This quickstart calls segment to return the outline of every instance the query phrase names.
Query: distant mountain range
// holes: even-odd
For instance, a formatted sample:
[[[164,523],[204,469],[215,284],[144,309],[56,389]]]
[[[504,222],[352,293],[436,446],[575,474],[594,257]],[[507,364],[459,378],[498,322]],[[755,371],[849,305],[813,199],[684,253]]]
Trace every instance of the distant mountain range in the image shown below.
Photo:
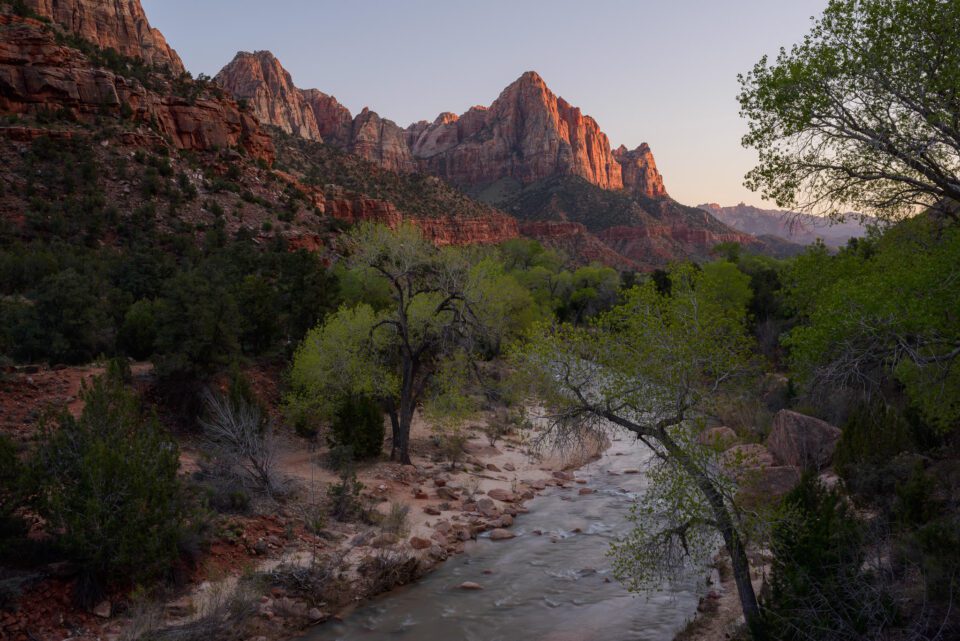
[[[836,222],[820,217],[781,210],[766,210],[742,203],[731,207],[723,207],[715,203],[706,203],[698,206],[719,220],[733,228],[756,236],[776,236],[801,245],[809,245],[820,239],[829,247],[837,248],[845,245],[849,239],[864,236],[867,229],[852,214],[843,222]]]

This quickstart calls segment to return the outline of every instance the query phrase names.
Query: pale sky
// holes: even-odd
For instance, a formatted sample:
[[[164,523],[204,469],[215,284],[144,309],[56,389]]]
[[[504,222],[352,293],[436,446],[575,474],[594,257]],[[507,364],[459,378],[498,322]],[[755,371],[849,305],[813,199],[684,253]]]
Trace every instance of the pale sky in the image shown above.
[[[193,74],[215,75],[240,50],[270,49],[291,73],[298,88],[316,88],[335,96],[355,114],[366,106],[403,126],[419,120],[432,120],[442,111],[461,113],[475,104],[489,105],[502,89],[527,70],[537,70],[553,91],[595,118],[615,146],[650,143],[670,195],[688,205],[705,203],[770,205],[742,186],[744,174],[754,165],[754,152],[742,149],[739,141],[746,127],[739,117],[737,73],[747,72],[760,57],[799,41],[810,27],[810,17],[821,13],[828,0],[444,0],[142,0],[151,23],[162,31]]]

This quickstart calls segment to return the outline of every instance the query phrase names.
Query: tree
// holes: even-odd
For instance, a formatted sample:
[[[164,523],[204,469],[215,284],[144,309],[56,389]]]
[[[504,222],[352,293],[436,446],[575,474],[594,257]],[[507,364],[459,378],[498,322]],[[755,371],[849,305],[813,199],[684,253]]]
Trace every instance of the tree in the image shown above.
[[[867,397],[884,397],[886,383],[896,379],[927,421],[944,432],[955,426],[960,415],[960,319],[956,313],[960,292],[960,231],[955,224],[943,229],[923,216],[902,223],[868,244],[859,244],[832,257],[819,247],[801,256],[786,274],[787,299],[802,322],[788,334],[784,342],[790,350],[790,364],[811,391],[834,394],[839,390],[851,390]]]
[[[670,293],[663,293],[651,279],[627,292],[623,303],[600,317],[591,327],[535,326],[517,355],[518,370],[532,374],[535,393],[547,405],[552,435],[561,445],[579,440],[589,433],[618,427],[629,431],[650,448],[659,464],[650,478],[657,482],[655,513],[634,522],[640,526],[617,547],[618,575],[634,589],[644,587],[656,573],[649,572],[654,560],[675,571],[694,546],[703,550],[718,531],[729,553],[744,615],[756,638],[762,638],[761,616],[751,579],[744,538],[728,480],[720,474],[714,457],[696,443],[695,435],[701,419],[709,414],[719,394],[748,368],[750,344],[746,332],[746,307],[751,295],[747,277],[729,263],[711,263],[699,271],[688,265],[670,271]]]
[[[469,253],[453,248],[438,248],[424,238],[414,226],[401,226],[396,232],[379,225],[362,225],[347,238],[351,271],[388,284],[389,298],[384,309],[375,309],[365,302],[341,309],[308,334],[295,355],[291,376],[294,391],[289,401],[293,412],[315,412],[330,419],[338,403],[352,395],[363,395],[378,399],[390,418],[392,427],[392,459],[410,463],[409,447],[410,429],[414,413],[425,398],[435,375],[446,360],[462,353],[474,358],[479,344],[490,344],[489,328],[504,328],[495,315],[517,312],[513,305],[491,306],[498,293],[488,286],[485,269],[472,269]]]
[[[85,406],[79,419],[65,412],[59,418],[57,428],[45,430],[31,467],[37,507],[62,547],[83,568],[84,588],[79,596],[88,602],[95,601],[104,585],[112,581],[136,581],[153,579],[168,569],[178,554],[178,542],[185,520],[185,507],[178,478],[179,452],[176,443],[165,434],[155,417],[144,417],[137,397],[125,388],[121,374],[112,368],[110,373],[95,380],[81,392]]]
[[[918,206],[939,206],[960,199],[960,4],[951,0],[832,0],[804,40],[787,51],[782,48],[774,63],[763,57],[747,75],[741,75],[741,115],[749,120],[749,130],[742,143],[759,151],[759,165],[747,174],[746,185],[785,208],[828,212],[836,216],[852,209],[889,219],[914,212]],[[957,219],[955,209],[942,207],[947,216]]]

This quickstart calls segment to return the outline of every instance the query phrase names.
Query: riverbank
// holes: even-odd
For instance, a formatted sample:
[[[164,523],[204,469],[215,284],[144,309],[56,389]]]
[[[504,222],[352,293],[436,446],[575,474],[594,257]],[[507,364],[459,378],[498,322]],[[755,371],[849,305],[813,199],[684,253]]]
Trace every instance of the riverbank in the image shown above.
[[[418,417],[411,432],[411,466],[382,461],[360,466],[356,473],[364,488],[361,497],[371,511],[366,517],[352,522],[327,521],[315,530],[295,526],[291,536],[290,523],[309,520],[321,507],[328,487],[338,479],[323,463],[326,453],[322,448],[306,449],[298,438],[280,438],[277,468],[301,489],[295,497],[251,531],[239,519],[238,546],[223,545],[214,551],[201,580],[187,593],[165,603],[155,628],[186,628],[210,618],[233,597],[252,604],[245,624],[255,636],[269,641],[285,638],[348,612],[372,597],[420,578],[450,558],[462,553],[466,545],[481,536],[509,545],[515,516],[526,512],[525,503],[549,487],[580,488],[583,483],[572,472],[602,453],[609,443],[597,441],[576,452],[534,452],[532,444],[538,434],[532,431],[515,432],[492,444],[485,434],[483,420],[468,426],[463,458],[455,467],[444,461],[429,424]],[[187,449],[182,460],[185,471],[195,465],[195,453]]]

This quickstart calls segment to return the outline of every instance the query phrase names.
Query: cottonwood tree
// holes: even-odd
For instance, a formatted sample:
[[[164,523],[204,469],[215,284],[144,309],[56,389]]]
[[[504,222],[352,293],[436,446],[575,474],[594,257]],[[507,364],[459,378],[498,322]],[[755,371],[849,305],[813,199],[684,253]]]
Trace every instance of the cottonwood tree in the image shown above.
[[[918,207],[941,206],[944,214],[956,221],[958,213],[944,203],[960,201],[960,4],[952,0],[832,0],[802,42],[780,53],[773,62],[764,56],[749,73],[741,76],[740,112],[750,125],[742,143],[759,151],[759,165],[747,174],[746,185],[785,208],[838,214],[853,209],[891,220],[916,211]]]
[[[464,250],[434,247],[414,226],[405,225],[394,231],[380,225],[363,225],[347,237],[349,267],[356,272],[386,284],[389,295],[386,305],[378,310],[366,303],[343,307],[308,335],[296,353],[291,374],[294,391],[289,400],[292,411],[313,412],[322,417],[330,417],[338,402],[354,394],[379,399],[393,426],[391,458],[409,464],[410,429],[415,411],[431,391],[436,374],[450,358],[475,358],[478,346],[500,345],[508,324],[501,317],[517,313],[526,292],[504,287],[502,272],[490,278],[490,269],[478,266]],[[506,295],[517,299],[517,304],[506,304],[502,298]]]
[[[720,536],[729,554],[743,612],[756,638],[763,638],[760,612],[750,576],[743,525],[732,497],[733,489],[710,455],[696,443],[695,434],[720,394],[749,368],[750,354],[746,325],[746,307],[750,297],[748,279],[729,263],[714,263],[699,270],[685,265],[670,272],[670,293],[662,293],[652,279],[626,292],[625,301],[587,328],[568,325],[536,327],[516,356],[518,369],[531,375],[537,397],[545,405],[550,435],[562,445],[617,427],[630,431],[653,452],[657,464],[651,472],[652,490],[635,514],[636,529],[615,547],[618,574],[633,590],[654,586],[667,574],[679,570],[690,557],[706,553]]]

